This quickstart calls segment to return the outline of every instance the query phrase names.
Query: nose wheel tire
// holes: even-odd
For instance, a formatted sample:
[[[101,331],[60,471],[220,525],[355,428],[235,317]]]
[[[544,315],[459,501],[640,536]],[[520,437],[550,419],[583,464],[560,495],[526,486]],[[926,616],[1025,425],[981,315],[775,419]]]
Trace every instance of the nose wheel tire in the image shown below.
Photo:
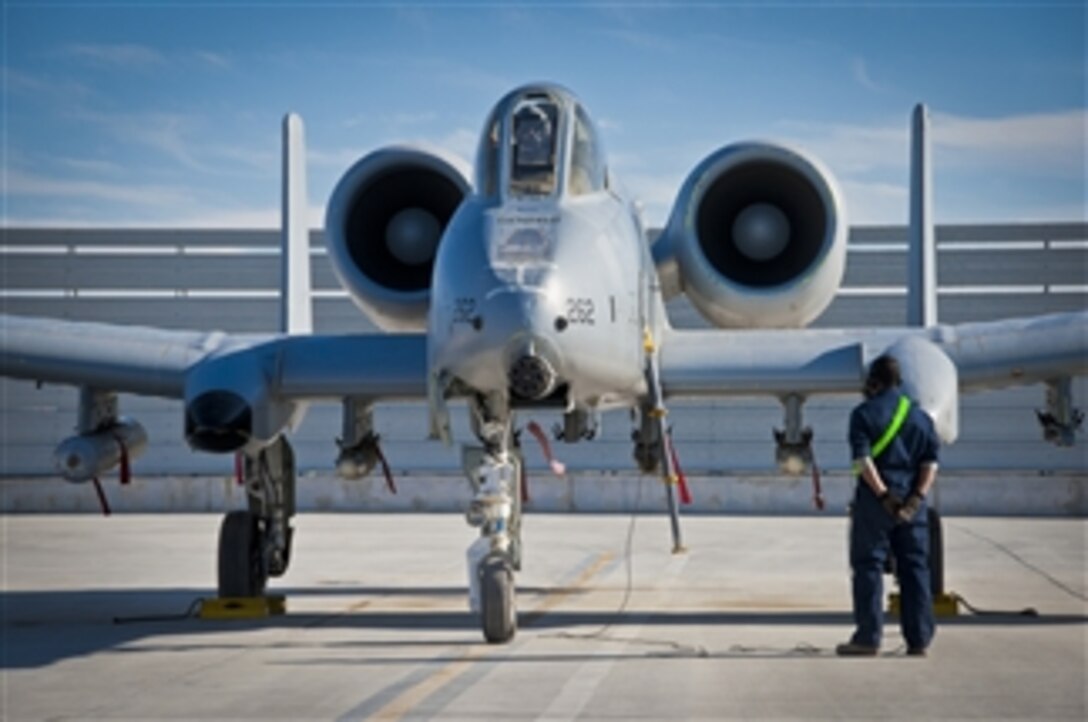
[[[218,554],[218,593],[220,597],[254,597],[263,595],[268,577],[263,558],[263,534],[258,516],[246,511],[232,511],[224,517],[220,530]]]
[[[516,635],[517,625],[513,571],[505,560],[485,560],[480,566],[481,619],[484,636],[488,643],[496,644],[510,641]]]

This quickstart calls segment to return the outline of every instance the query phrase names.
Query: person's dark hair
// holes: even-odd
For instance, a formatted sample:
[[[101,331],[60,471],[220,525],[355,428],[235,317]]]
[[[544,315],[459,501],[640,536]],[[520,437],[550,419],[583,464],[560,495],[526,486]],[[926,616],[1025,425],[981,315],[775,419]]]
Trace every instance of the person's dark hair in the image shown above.
[[[901,376],[899,364],[895,358],[888,355],[882,355],[873,361],[870,366],[864,389],[865,395],[870,397],[878,394],[887,389],[896,387],[901,384]]]

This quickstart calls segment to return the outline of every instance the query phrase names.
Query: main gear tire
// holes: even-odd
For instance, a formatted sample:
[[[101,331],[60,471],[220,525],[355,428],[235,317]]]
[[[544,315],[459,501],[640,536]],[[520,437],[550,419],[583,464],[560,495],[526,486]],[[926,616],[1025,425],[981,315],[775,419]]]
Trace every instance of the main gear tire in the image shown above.
[[[257,597],[263,595],[268,577],[263,556],[264,538],[259,517],[248,511],[232,511],[225,515],[220,530],[218,553],[218,593],[220,597]]]

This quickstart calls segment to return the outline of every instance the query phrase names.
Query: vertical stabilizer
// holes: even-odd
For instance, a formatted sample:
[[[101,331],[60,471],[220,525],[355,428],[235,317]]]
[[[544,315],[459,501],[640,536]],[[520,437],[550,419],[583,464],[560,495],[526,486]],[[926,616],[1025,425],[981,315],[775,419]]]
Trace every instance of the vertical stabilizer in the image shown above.
[[[917,327],[932,327],[938,323],[937,298],[936,246],[933,213],[931,156],[928,136],[929,126],[928,110],[924,104],[917,104],[913,110],[911,137],[911,157],[910,198],[907,325]]]
[[[287,114],[283,121],[283,133],[281,275],[281,306],[280,331],[289,334],[308,334],[312,332],[312,312],[307,193],[306,186],[305,152],[302,120],[297,114]]]

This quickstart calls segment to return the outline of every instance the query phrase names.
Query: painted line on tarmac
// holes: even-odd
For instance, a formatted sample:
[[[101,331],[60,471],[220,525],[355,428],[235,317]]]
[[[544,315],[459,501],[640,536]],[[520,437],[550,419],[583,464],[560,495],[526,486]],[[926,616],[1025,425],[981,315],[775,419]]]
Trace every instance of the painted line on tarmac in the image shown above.
[[[525,639],[502,647],[485,644],[476,645],[436,670],[419,670],[388,690],[395,696],[376,710],[372,710],[374,697],[341,716],[339,720],[371,719],[394,722],[412,713],[422,703],[453,686],[458,687],[453,694],[447,694],[447,704],[491,670],[497,662],[524,644]],[[581,570],[574,579],[549,592],[532,610],[519,617],[523,622],[522,626],[528,626],[537,621],[572,595],[614,561],[615,553],[606,551],[575,568]],[[472,682],[467,685],[453,685],[482,661],[490,662],[480,674],[474,674]]]
[[[590,659],[580,665],[570,676],[549,705],[537,718],[538,722],[561,722],[578,718],[613,668],[618,657],[610,654],[606,659]],[[656,576],[652,591],[660,594],[664,590],[663,607],[675,593],[668,588],[681,574],[691,556],[686,553],[671,558],[660,575]],[[634,625],[626,625],[613,636],[610,640],[634,643],[652,614],[639,614],[632,618],[641,622]]]
[[[614,552],[606,551],[597,556],[595,560],[584,569],[573,581],[547,593],[544,598],[533,610],[528,612],[521,617],[522,626],[531,626],[570,597],[590,580],[613,562],[615,558]]]

